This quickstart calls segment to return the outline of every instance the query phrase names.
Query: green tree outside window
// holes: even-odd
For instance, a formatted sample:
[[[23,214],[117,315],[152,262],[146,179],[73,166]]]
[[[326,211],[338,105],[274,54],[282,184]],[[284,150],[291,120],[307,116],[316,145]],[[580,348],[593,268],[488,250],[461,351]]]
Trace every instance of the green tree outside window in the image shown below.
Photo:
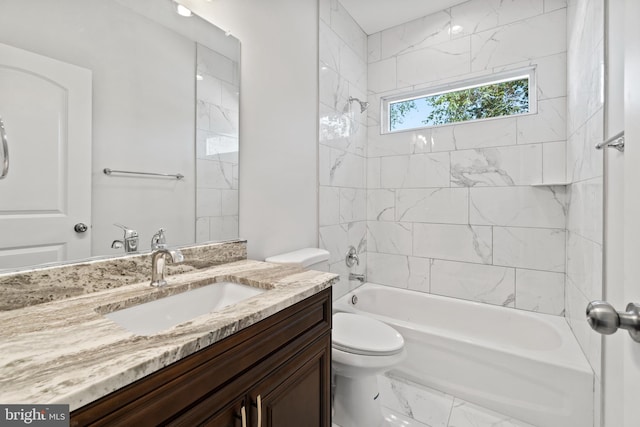
[[[430,126],[474,120],[521,114],[529,112],[529,78],[524,78],[515,80],[492,84],[397,102],[389,104],[390,131],[402,130],[419,127],[415,125],[415,117],[419,117],[421,125]],[[412,126],[404,122],[410,117],[414,119]]]

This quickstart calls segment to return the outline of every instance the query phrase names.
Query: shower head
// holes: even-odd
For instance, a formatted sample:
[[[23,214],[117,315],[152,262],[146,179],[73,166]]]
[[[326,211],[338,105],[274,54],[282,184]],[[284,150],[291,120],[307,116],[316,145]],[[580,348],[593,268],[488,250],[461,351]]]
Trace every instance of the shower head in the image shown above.
[[[349,102],[350,103],[354,101],[358,102],[360,104],[361,112],[362,113],[363,113],[367,110],[369,106],[369,102],[359,100],[358,98],[352,97],[350,96],[348,100]]]

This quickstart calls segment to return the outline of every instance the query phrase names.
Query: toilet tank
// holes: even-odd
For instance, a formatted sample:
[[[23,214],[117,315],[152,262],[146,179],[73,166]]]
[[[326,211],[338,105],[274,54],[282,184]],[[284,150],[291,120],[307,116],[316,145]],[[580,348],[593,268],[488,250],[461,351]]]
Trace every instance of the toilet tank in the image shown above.
[[[269,257],[265,259],[266,262],[299,266],[307,269],[323,271],[329,271],[329,252],[323,249],[315,248],[306,248],[294,251]]]

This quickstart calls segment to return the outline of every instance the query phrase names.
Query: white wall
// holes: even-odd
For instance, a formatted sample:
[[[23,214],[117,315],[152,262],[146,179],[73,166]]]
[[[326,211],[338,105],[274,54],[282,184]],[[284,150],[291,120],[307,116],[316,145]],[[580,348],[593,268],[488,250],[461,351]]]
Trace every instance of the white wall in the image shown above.
[[[317,159],[318,75],[318,0],[218,0],[214,2],[182,0],[183,4],[201,16],[238,37],[242,44],[241,63],[239,200],[240,204],[239,236],[248,240],[248,257],[254,259],[262,259],[267,256],[304,247],[318,246]]]

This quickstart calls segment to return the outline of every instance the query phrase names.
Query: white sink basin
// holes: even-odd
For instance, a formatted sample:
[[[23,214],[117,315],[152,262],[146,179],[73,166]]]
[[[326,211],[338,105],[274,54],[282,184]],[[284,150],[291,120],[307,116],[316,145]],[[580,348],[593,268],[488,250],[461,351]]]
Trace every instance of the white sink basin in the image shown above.
[[[181,293],[105,314],[106,317],[128,330],[138,335],[152,335],[193,319],[199,316],[216,311],[254,296],[265,292],[267,290],[230,282],[218,282]]]

